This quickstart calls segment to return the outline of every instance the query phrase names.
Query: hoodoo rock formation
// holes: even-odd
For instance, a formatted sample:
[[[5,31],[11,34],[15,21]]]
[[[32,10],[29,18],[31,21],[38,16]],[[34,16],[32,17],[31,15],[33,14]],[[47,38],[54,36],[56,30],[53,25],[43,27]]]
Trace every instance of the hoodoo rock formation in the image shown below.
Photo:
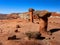
[[[39,16],[39,31],[42,35],[43,36],[45,37],[50,36],[48,31],[47,31],[48,19],[48,17],[52,14],[50,13],[46,13],[45,15],[41,16]]]
[[[30,22],[33,22],[33,13],[34,9],[30,8],[29,10],[30,18]]]

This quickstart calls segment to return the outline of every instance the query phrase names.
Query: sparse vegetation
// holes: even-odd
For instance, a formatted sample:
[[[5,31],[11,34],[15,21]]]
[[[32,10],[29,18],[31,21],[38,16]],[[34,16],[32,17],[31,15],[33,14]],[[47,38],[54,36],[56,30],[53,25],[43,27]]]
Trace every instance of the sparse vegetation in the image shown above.
[[[37,39],[42,35],[38,32],[27,32],[26,35],[27,35],[29,39],[33,38],[36,39]]]

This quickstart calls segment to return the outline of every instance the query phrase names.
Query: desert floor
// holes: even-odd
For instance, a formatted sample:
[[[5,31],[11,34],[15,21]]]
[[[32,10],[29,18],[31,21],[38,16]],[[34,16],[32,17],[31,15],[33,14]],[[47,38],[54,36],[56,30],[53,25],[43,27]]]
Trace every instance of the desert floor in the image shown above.
[[[25,33],[30,32],[39,32],[39,24],[35,22],[36,23],[26,22],[25,20],[21,21],[23,20],[0,20],[0,45],[60,45],[60,31],[57,31],[52,34],[51,37],[54,37],[51,39],[37,39],[31,38],[33,39],[28,39],[28,38]],[[17,39],[10,40],[7,38],[14,36],[15,35]],[[18,31],[17,32],[17,30],[18,30]]]

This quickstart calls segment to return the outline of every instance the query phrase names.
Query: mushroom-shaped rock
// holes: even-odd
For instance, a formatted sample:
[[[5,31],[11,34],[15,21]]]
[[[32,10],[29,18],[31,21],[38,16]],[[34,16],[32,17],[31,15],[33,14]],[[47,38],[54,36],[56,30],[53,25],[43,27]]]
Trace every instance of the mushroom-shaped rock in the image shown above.
[[[29,7],[29,12],[31,12],[36,11],[34,9],[30,8]]]
[[[30,22],[33,22],[33,13],[34,9],[30,8],[29,10],[30,18]]]

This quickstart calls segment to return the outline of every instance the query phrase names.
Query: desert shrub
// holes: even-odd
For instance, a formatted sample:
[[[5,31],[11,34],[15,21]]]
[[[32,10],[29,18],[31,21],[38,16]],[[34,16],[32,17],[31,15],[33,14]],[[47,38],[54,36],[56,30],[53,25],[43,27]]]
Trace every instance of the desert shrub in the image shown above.
[[[38,32],[27,32],[26,35],[27,35],[29,39],[33,38],[36,39],[37,39],[42,35]]]

